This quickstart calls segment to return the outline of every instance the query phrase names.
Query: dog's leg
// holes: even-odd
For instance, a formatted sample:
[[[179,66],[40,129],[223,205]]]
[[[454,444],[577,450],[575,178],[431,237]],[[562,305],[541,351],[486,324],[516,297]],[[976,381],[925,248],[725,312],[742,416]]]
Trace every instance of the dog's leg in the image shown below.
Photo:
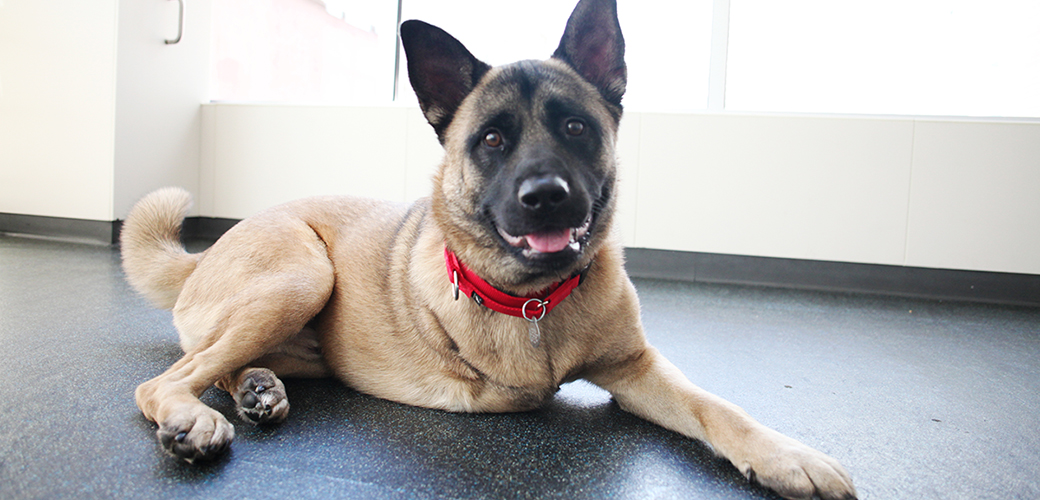
[[[221,379],[235,380],[236,385],[225,384],[225,388],[237,387],[231,391],[240,406],[246,406],[247,388],[256,394],[257,386],[263,385],[271,394],[260,399],[262,413],[264,403],[271,406],[267,421],[283,420],[289,407],[284,395],[284,387],[271,370],[264,368],[241,369],[303,327],[308,318],[301,318],[296,322],[286,321],[299,312],[321,308],[270,298],[257,301],[231,318],[227,327],[213,344],[202,344],[161,375],[139,386],[136,393],[138,405],[146,417],[160,425],[157,435],[167,451],[188,461],[214,458],[224,452],[234,435],[233,427],[223,416],[197,399],[201,393]]]
[[[136,388],[136,401],[145,417],[159,424],[157,434],[164,448],[172,454],[190,462],[215,458],[226,450],[234,435],[234,428],[223,416],[197,399],[202,392],[220,380],[226,389],[253,381],[270,383],[277,379],[269,369],[242,369],[273,351],[302,331],[308,321],[321,310],[331,293],[334,276],[324,245],[310,229],[304,226],[266,233],[267,242],[283,237],[283,244],[252,244],[249,253],[227,252],[207,255],[195,273],[202,273],[194,283],[189,282],[180,298],[191,305],[175,310],[175,314],[194,314],[193,321],[182,321],[201,332],[188,332],[188,336],[199,340],[185,356],[162,374]],[[289,406],[279,381],[264,390],[281,391],[281,399],[272,406],[272,411],[284,402],[284,408],[270,413],[282,419]],[[243,404],[244,392],[238,400]]]
[[[718,454],[728,459],[747,477],[791,499],[811,499],[816,495],[823,499],[851,499],[857,497],[850,476],[836,460],[797,441],[762,425],[737,406],[699,388],[687,380],[683,374],[652,347],[648,348],[620,364],[597,372],[588,379],[610,391],[623,409],[662,426],[708,443]]]

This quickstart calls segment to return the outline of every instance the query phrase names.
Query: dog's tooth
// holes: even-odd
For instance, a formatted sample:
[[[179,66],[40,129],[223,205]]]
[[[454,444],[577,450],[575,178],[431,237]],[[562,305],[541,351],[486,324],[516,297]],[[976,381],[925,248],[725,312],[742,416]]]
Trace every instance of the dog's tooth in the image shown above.
[[[508,233],[500,228],[497,228],[499,233],[502,237],[510,246],[519,247],[524,247],[528,246],[525,236],[514,236]]]
[[[581,227],[575,228],[572,231],[573,236],[572,237],[573,240],[577,240],[583,237],[587,234],[591,224],[591,215]]]

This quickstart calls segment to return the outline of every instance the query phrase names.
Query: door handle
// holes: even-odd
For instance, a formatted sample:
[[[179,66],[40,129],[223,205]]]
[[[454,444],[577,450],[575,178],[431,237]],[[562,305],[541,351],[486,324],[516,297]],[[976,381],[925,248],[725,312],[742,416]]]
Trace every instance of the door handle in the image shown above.
[[[164,44],[170,45],[179,43],[181,40],[183,32],[184,18],[184,0],[177,0],[179,4],[178,29],[177,35],[175,39],[166,39]]]

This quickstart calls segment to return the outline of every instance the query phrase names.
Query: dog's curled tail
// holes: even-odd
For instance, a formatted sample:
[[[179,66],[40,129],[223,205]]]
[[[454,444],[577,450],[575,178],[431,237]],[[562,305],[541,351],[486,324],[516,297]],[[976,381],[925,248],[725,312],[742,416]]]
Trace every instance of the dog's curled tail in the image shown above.
[[[183,221],[192,203],[191,195],[181,188],[163,188],[148,194],[136,204],[123,224],[120,237],[123,268],[132,287],[160,308],[172,309],[188,276],[193,272],[203,254],[189,254],[180,241],[180,233]]]

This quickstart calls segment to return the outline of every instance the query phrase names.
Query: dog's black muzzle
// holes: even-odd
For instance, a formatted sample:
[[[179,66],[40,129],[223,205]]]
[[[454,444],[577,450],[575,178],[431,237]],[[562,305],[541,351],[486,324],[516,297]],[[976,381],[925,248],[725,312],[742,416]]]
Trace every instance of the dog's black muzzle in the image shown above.
[[[504,179],[504,189],[498,189],[498,199],[492,201],[491,208],[498,228],[516,236],[581,227],[590,213],[592,202],[588,189],[584,186],[585,180],[569,171],[561,160],[552,157],[519,162],[511,177]]]
[[[542,268],[561,269],[569,266],[581,256],[589,239],[594,219],[594,201],[589,192],[598,194],[602,191],[595,184],[594,179],[588,179],[589,173],[570,168],[564,160],[549,153],[519,161],[511,171],[503,171],[497,180],[500,189],[488,190],[496,194],[486,204],[491,221],[504,246],[529,265]]]

